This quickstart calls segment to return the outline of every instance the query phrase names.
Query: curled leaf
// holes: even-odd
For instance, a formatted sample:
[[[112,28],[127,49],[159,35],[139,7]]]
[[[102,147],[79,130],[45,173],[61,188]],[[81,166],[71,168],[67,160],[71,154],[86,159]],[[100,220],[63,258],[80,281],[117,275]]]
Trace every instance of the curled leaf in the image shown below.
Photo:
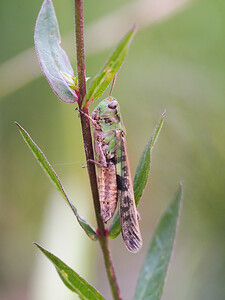
[[[73,70],[68,58],[64,50],[60,47],[61,40],[58,23],[53,5],[51,0],[44,0],[43,4],[40,11],[36,22],[34,38],[36,51],[42,70],[50,85],[55,93],[62,101],[72,103],[77,101],[78,97],[74,90],[70,88],[66,81],[61,72],[64,72],[68,74],[73,78]]]

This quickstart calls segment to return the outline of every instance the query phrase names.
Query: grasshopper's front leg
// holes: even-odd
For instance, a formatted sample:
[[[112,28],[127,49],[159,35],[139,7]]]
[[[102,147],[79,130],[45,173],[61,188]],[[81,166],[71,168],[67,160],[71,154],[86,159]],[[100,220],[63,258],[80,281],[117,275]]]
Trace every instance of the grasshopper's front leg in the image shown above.
[[[80,114],[82,114],[88,119],[89,119],[90,122],[95,129],[100,129],[100,127],[97,121],[93,120],[90,116],[81,110],[77,107],[76,110],[78,110]]]
[[[105,166],[101,164],[102,163],[96,161],[92,159],[88,159],[87,161],[88,163],[92,163],[101,168],[101,167],[105,167]],[[82,165],[82,168],[87,168],[87,165],[83,166],[85,165]]]

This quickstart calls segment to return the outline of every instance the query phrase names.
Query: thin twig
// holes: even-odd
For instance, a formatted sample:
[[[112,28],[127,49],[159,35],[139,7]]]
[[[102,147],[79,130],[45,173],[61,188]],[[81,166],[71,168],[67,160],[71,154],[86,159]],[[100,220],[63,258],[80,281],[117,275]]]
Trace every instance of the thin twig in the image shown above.
[[[89,120],[84,114],[80,114],[81,123],[83,138],[85,153],[87,162],[87,166],[91,188],[94,204],[95,211],[98,227],[99,239],[103,255],[106,268],[107,274],[110,284],[113,296],[115,300],[122,300],[116,277],[111,254],[109,246],[108,235],[105,234],[105,229],[104,224],[100,215],[100,206],[95,167],[93,163],[89,161],[94,159],[91,132]],[[77,66],[78,78],[79,92],[78,105],[81,110],[82,105],[86,92],[85,66],[84,47],[83,20],[83,0],[75,0],[75,7],[76,43]],[[89,114],[88,105],[83,106],[83,113]]]

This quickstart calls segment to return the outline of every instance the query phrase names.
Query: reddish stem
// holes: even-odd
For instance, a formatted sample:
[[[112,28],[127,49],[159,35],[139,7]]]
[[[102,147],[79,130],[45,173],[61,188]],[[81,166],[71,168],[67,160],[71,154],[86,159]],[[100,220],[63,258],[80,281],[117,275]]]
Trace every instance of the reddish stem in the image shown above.
[[[88,171],[95,211],[98,227],[99,239],[105,263],[106,269],[112,292],[113,296],[115,300],[122,300],[116,277],[109,246],[108,235],[106,235],[104,224],[100,215],[100,206],[95,167],[93,163],[87,163],[87,167]],[[83,0],[75,0],[75,7],[76,43],[77,68],[78,76],[79,95],[78,102],[80,110],[86,94],[85,62],[84,49],[83,18]],[[84,114],[80,114],[81,123],[83,138],[85,153],[87,161],[94,159],[91,132],[89,120]],[[88,105],[85,105],[82,109],[84,113],[89,114]]]

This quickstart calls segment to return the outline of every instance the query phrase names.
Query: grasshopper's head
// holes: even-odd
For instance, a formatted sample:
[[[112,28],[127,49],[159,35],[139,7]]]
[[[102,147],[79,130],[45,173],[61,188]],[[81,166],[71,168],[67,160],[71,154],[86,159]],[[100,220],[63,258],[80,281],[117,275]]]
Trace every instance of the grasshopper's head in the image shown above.
[[[116,99],[110,96],[99,103],[99,104],[94,110],[92,114],[92,119],[98,121],[101,126],[102,132],[106,132],[119,129],[120,130],[125,134],[125,128],[122,121],[120,112],[120,108],[118,103]]]

